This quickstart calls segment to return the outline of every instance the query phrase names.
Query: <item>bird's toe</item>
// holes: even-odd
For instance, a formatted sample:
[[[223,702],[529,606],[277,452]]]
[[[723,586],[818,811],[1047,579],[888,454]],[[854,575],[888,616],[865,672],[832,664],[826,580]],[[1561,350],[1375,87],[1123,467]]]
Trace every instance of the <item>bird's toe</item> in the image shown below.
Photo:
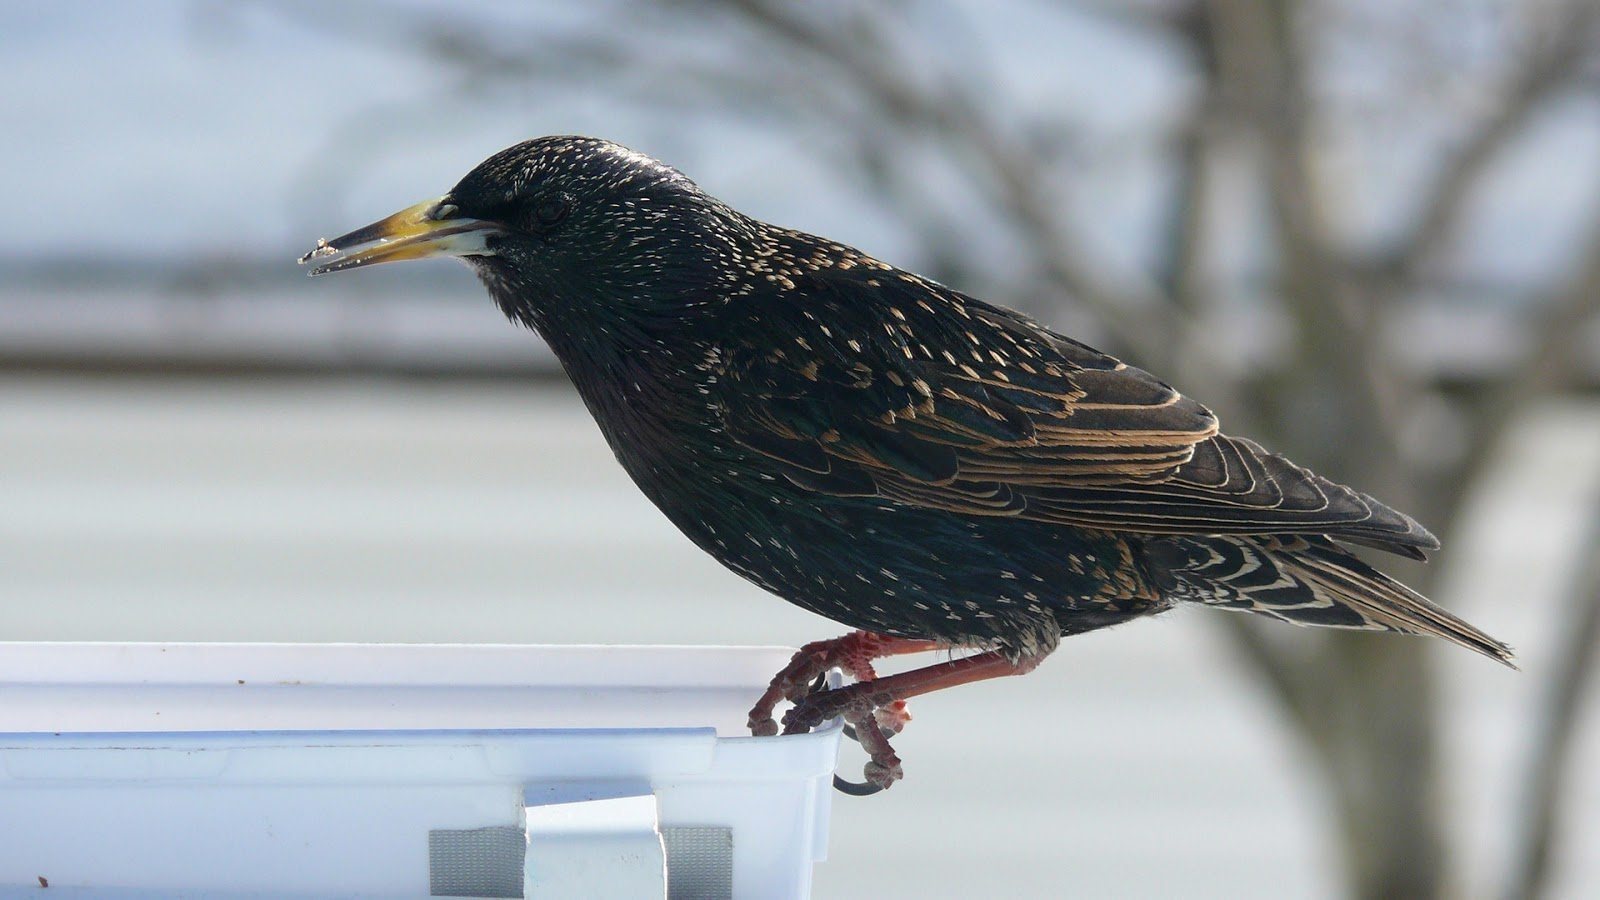
[[[904,700],[896,700],[875,710],[873,716],[882,732],[888,736],[899,734],[912,718]]]
[[[864,766],[863,772],[866,782],[881,790],[887,789],[903,778],[903,769],[899,758],[892,756],[883,760],[876,759],[869,760]]]

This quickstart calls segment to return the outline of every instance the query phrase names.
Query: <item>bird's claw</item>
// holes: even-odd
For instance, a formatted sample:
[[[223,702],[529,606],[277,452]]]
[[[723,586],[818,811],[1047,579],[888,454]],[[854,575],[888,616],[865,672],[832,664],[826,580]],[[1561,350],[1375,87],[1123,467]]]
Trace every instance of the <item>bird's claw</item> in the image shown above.
[[[828,671],[834,666],[832,649],[823,645],[831,642],[818,642],[801,649],[786,667],[774,677],[766,690],[749,712],[747,723],[752,735],[760,737],[778,735],[779,727],[773,715],[778,703],[785,700],[796,704],[825,686]]]
[[[746,723],[753,736],[760,737],[774,736],[779,734],[779,726],[771,715],[771,710],[764,710],[762,704],[758,704],[750,713]],[[827,671],[819,673],[810,683],[804,693],[798,694],[789,690],[784,690],[784,697],[794,703],[798,703],[810,696],[824,690],[827,682]],[[856,740],[852,729],[846,726],[846,733],[852,740]]]
[[[903,778],[903,769],[899,760],[896,756],[890,762],[880,762],[875,759],[866,763],[863,769],[866,782],[874,787],[874,792],[885,790],[895,782]]]
[[[871,782],[855,782],[849,781],[836,774],[833,777],[833,786],[837,791],[850,796],[869,796],[886,789],[882,786]]]
[[[904,701],[895,701],[889,705],[875,709],[872,714],[878,729],[886,738],[899,734],[911,718]],[[857,743],[862,742],[853,724],[845,723],[842,728],[845,737]]]
[[[875,709],[855,721],[859,743],[870,755],[863,771],[866,784],[874,787],[873,793],[886,789],[904,776],[901,761],[888,741],[889,733],[878,719],[877,714],[881,709]]]
[[[834,787],[847,795],[864,796],[884,790],[904,776],[901,761],[889,742],[889,736],[898,732],[909,718],[905,713],[903,701],[876,696],[870,691],[871,681],[845,687],[813,693],[802,699],[784,715],[784,734],[803,733],[838,715],[845,719],[845,733],[860,744],[870,757],[864,768],[865,783],[855,783],[835,776]]]
[[[861,797],[883,790],[903,776],[901,763],[887,739],[901,732],[910,718],[905,701],[870,688],[877,676],[871,661],[881,656],[936,648],[924,642],[908,651],[900,640],[856,631],[839,639],[806,644],[774,679],[749,713],[747,724],[754,736],[806,733],[837,716],[845,719],[844,734],[862,746],[869,755],[864,782],[852,782],[835,776],[834,787],[844,793]],[[827,690],[827,673],[838,666],[856,679],[854,686]],[[774,717],[776,706],[784,700],[794,705],[782,718],[781,727]]]

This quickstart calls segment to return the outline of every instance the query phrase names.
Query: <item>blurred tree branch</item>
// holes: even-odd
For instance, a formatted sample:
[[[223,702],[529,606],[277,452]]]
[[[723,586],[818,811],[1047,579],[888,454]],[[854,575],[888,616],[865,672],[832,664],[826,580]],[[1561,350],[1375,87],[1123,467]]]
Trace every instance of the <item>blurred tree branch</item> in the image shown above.
[[[1282,409],[1330,408],[1279,438],[1295,454],[1337,477],[1353,479],[1403,507],[1410,504],[1393,494],[1401,484],[1398,429],[1411,387],[1380,354],[1381,343],[1367,340],[1375,310],[1359,305],[1327,227],[1324,193],[1309,160],[1315,102],[1305,80],[1307,58],[1295,5],[1259,0],[1213,0],[1209,6],[1224,92],[1236,99],[1262,148],[1262,163],[1276,235],[1284,305],[1297,323],[1298,353],[1315,364],[1299,366],[1272,385]],[[1442,828],[1436,808],[1435,685],[1423,656],[1379,650],[1357,638],[1319,640],[1321,651],[1308,657],[1290,652],[1254,633],[1254,623],[1233,624],[1228,632],[1266,674],[1315,750],[1329,779],[1344,825],[1346,855],[1355,893],[1362,897],[1433,897],[1445,879]]]
[[[1010,131],[992,120],[960,80],[941,71],[934,84],[925,87],[907,76],[914,69],[888,50],[892,44],[882,32],[883,18],[869,17],[852,21],[849,28],[822,27],[796,12],[800,7],[770,0],[731,0],[730,6],[777,41],[813,52],[845,79],[890,122],[950,144],[963,158],[980,167],[1022,238],[1033,244],[1048,280],[1092,307],[1119,344],[1158,354],[1160,337],[1150,334],[1151,322],[1138,314],[1156,307],[1160,299],[1150,284],[1112,284],[1090,261],[1092,255],[1081,247],[1063,219],[1051,209],[1041,186],[1048,183],[1047,168],[1022,142],[1012,139]]]
[[[1595,193],[1595,215],[1579,257],[1584,261],[1570,283],[1529,316],[1534,320],[1519,363],[1487,391],[1473,420],[1463,457],[1452,474],[1460,483],[1473,484],[1486,474],[1498,455],[1515,423],[1540,395],[1571,387],[1581,368],[1587,324],[1600,308],[1600,188]],[[1447,520],[1453,522],[1466,498],[1465,490],[1448,497]]]
[[[1417,282],[1421,269],[1432,259],[1459,225],[1476,187],[1504,148],[1522,133],[1533,116],[1555,92],[1583,77],[1586,57],[1592,51],[1595,25],[1600,16],[1600,5],[1591,0],[1565,0],[1544,20],[1527,23],[1533,35],[1519,59],[1513,60],[1498,90],[1496,101],[1434,169],[1430,182],[1422,188],[1411,225],[1392,246],[1378,269],[1403,288]]]

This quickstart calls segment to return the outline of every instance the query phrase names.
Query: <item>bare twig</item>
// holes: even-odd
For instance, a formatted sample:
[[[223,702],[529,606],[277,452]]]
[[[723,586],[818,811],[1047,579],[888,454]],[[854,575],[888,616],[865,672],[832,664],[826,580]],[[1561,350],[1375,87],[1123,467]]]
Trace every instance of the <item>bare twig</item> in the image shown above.
[[[1545,304],[1531,328],[1520,363],[1492,388],[1472,419],[1464,456],[1451,475],[1457,484],[1476,484],[1498,458],[1512,429],[1536,397],[1569,385],[1578,375],[1585,347],[1586,322],[1600,312],[1600,196],[1596,196],[1594,220],[1579,255],[1580,269],[1567,287]],[[1452,523],[1468,497],[1468,491],[1455,491],[1447,502],[1445,520]]]
[[[1264,149],[1266,174],[1283,277],[1283,303],[1296,321],[1300,352],[1319,361],[1321,370],[1337,378],[1335,391],[1321,390],[1344,405],[1345,433],[1364,438],[1371,443],[1353,456],[1365,462],[1396,459],[1405,406],[1404,378],[1368,338],[1367,312],[1354,303],[1346,289],[1348,268],[1338,255],[1328,231],[1324,190],[1313,172],[1309,158],[1314,109],[1304,69],[1307,52],[1300,45],[1294,6],[1247,0],[1215,0],[1211,5],[1218,42],[1218,68],[1224,94],[1237,101]]]
[[[1543,33],[1509,69],[1497,103],[1445,157],[1424,189],[1411,223],[1380,267],[1394,281],[1410,285],[1459,225],[1463,212],[1480,180],[1504,148],[1523,132],[1530,119],[1554,93],[1583,74],[1585,57],[1592,45],[1595,26],[1600,16],[1600,5],[1591,0],[1567,0],[1548,29],[1533,29]]]
[[[733,0],[729,5],[749,21],[787,44],[804,48],[825,60],[833,71],[844,76],[888,118],[914,131],[934,133],[982,169],[998,192],[997,200],[1016,223],[1017,235],[1035,246],[1046,277],[1095,310],[1116,341],[1147,358],[1159,359],[1165,346],[1164,329],[1153,331],[1146,314],[1162,306],[1160,291],[1152,284],[1111,284],[1074,235],[1069,234],[1062,216],[1051,206],[1043,186],[1049,182],[1045,168],[1025,146],[1009,137],[1009,132],[987,116],[978,100],[946,80],[938,92],[925,91],[906,74],[912,69],[883,54],[858,52],[855,40],[882,48],[889,42],[860,32],[818,27],[795,11],[801,7],[764,0]],[[863,29],[877,26],[858,22]]]

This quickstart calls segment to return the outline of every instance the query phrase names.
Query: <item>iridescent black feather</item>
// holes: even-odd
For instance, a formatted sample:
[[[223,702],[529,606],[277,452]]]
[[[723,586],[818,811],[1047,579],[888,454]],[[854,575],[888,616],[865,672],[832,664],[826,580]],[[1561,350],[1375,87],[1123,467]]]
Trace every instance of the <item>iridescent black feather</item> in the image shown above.
[[[445,199],[455,209],[503,228],[471,261],[503,310],[549,340],[629,475],[687,536],[730,568],[790,601],[863,630],[1038,653],[1071,634],[1162,611],[1181,601],[1253,611],[1295,623],[1437,635],[1505,662],[1509,649],[1356,559],[1339,544],[1362,544],[1418,559],[1439,544],[1411,518],[1244,440],[1223,435],[1212,412],[1155,378],[1018,314],[980,301],[830,241],[750,219],[712,198],[675,170],[606,141],[558,136],[531,141],[499,154],[468,175]]]

